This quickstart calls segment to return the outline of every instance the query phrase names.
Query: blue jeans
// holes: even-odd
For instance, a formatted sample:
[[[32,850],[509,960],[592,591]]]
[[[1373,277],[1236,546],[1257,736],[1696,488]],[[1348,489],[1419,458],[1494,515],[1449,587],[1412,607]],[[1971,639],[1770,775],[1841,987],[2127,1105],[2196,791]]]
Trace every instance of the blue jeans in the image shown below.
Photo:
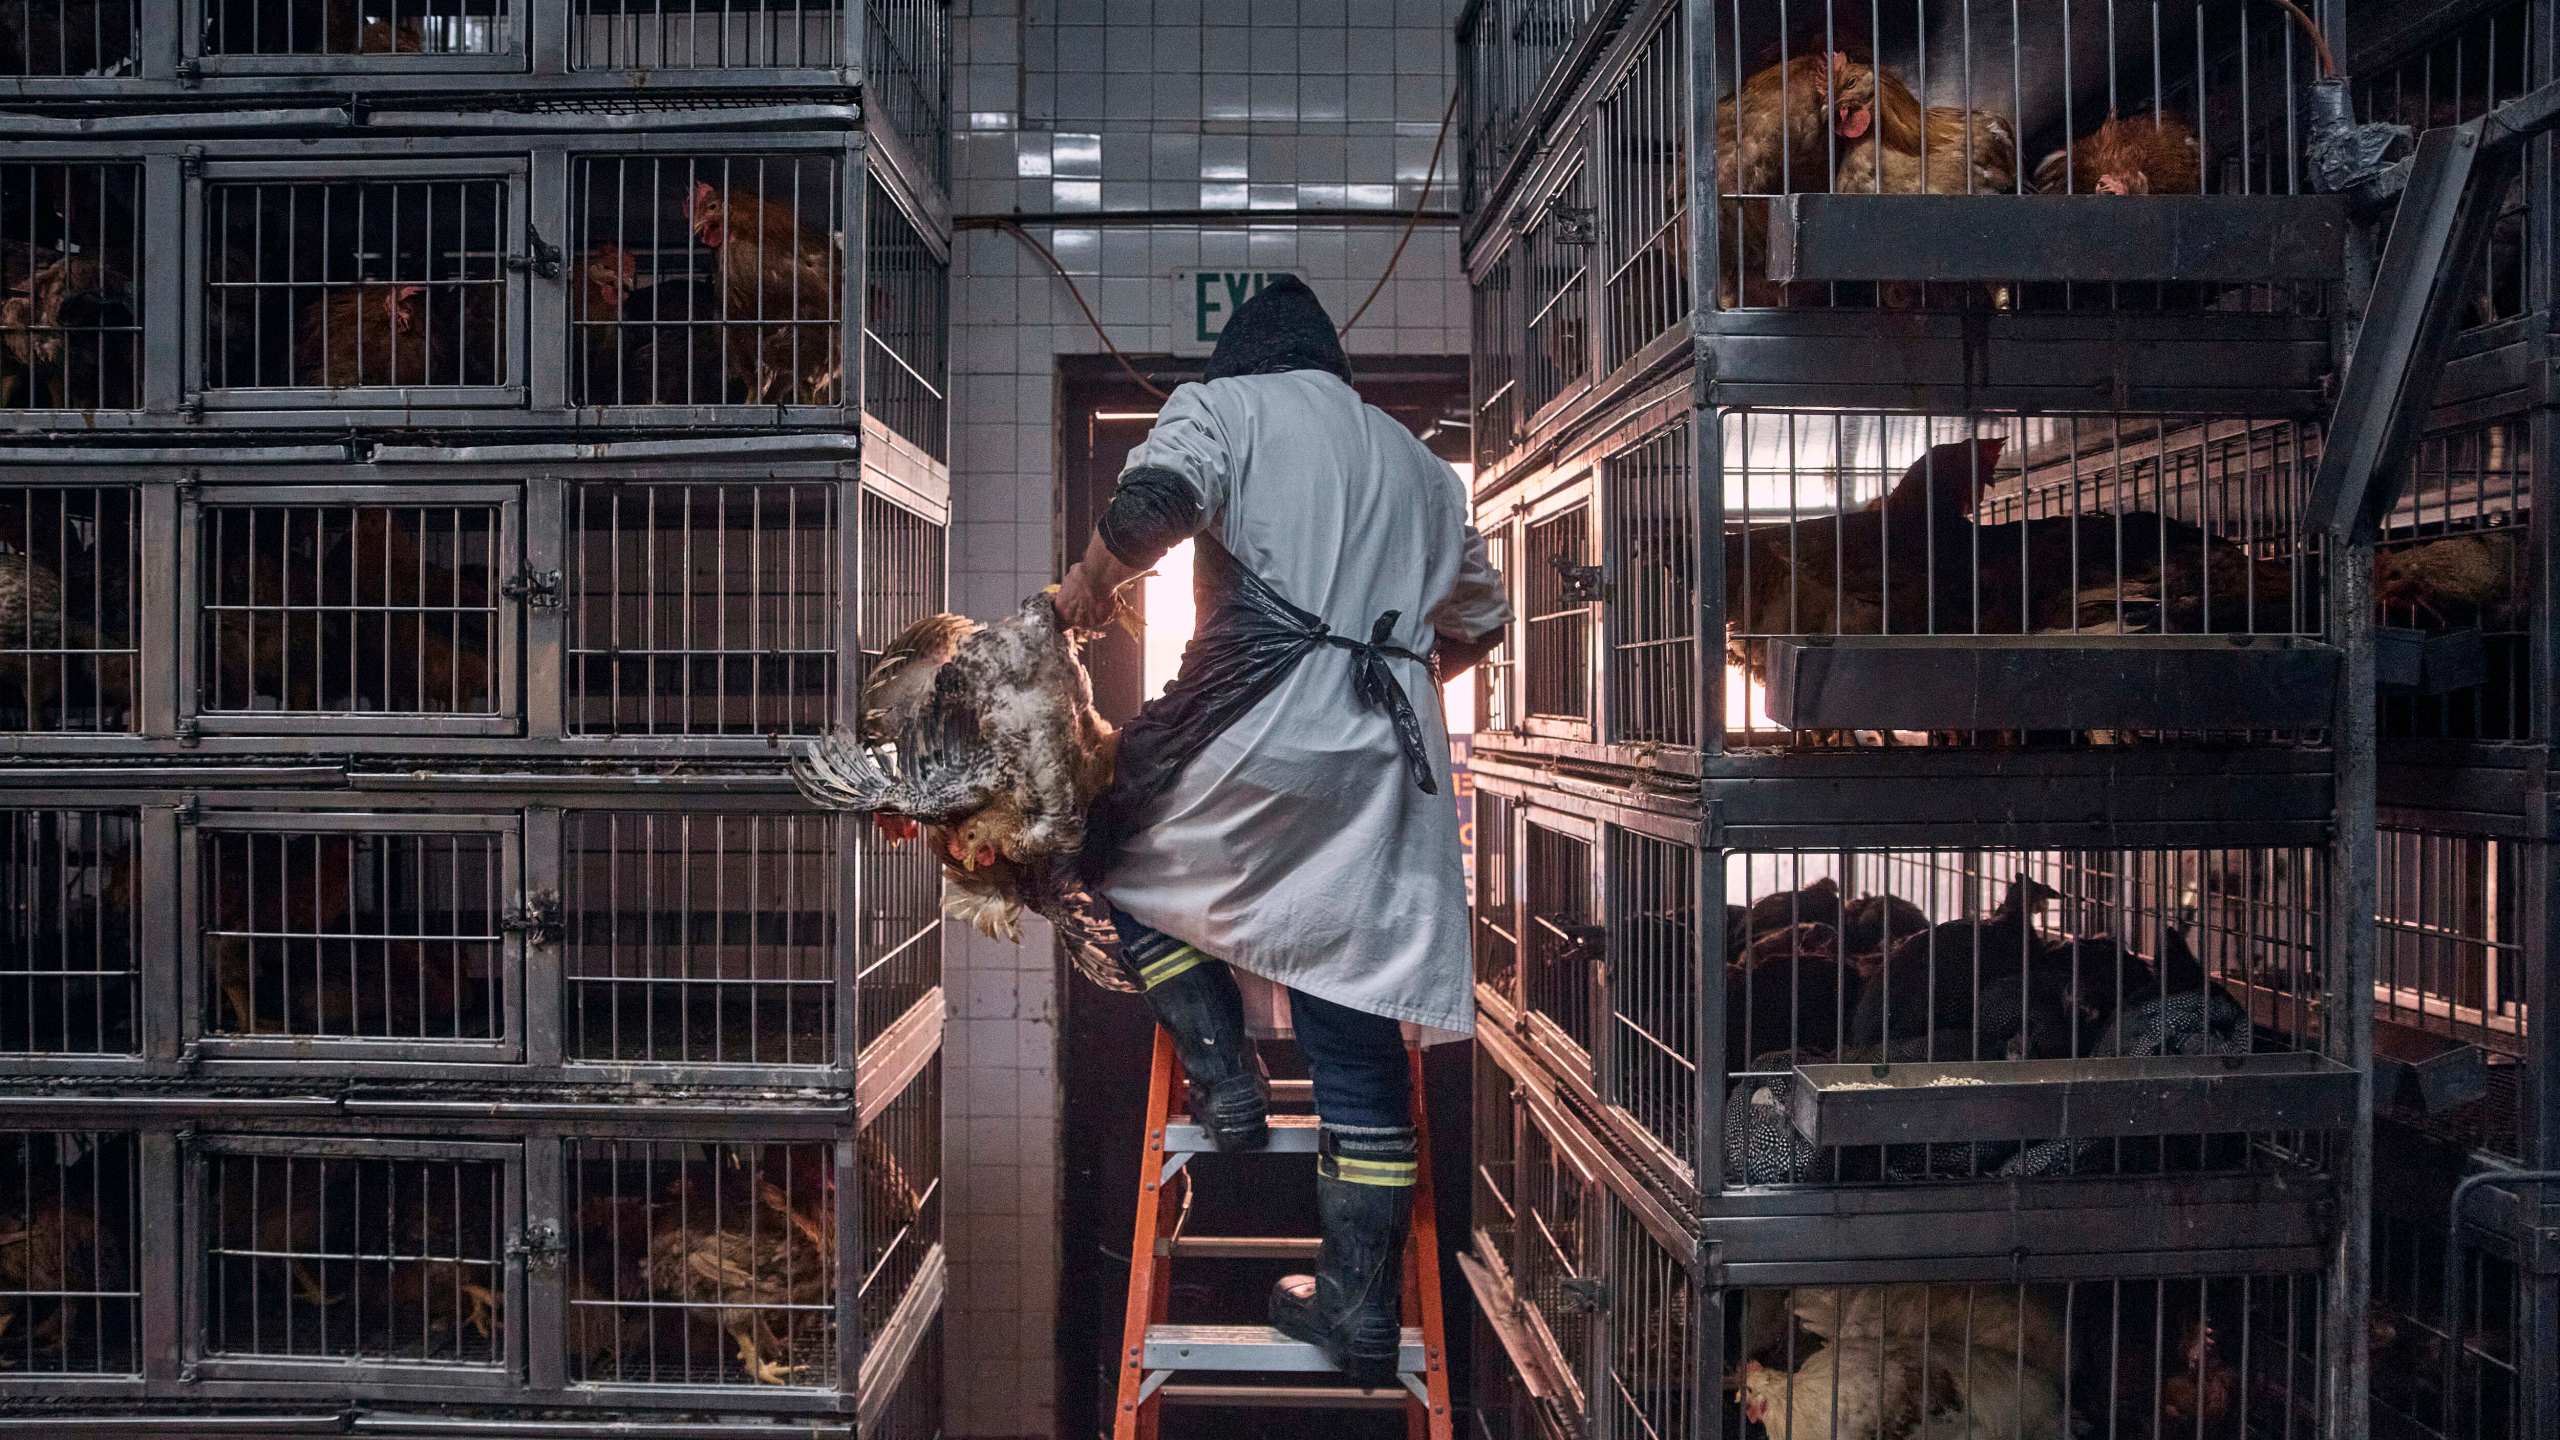
[[[1290,988],[1291,1014],[1298,1046],[1308,1063],[1318,1117],[1327,1127],[1398,1128],[1412,1124],[1411,1076],[1400,1024],[1393,1019],[1345,1006]],[[1113,916],[1124,951],[1164,949],[1158,933],[1113,907]]]

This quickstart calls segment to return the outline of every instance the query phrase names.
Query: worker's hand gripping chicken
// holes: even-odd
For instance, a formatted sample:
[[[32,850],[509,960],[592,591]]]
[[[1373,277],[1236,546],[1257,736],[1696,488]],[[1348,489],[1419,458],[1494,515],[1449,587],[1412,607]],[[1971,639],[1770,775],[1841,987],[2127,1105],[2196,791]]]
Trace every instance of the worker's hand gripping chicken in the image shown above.
[[[1392,418],[1360,401],[1330,319],[1304,284],[1282,278],[1234,312],[1199,383],[1177,388],[1129,462],[1092,542],[1055,597],[1067,625],[1098,629],[1112,618],[1114,592],[1184,539],[1194,539],[1198,629],[1167,692],[1121,732],[1115,781],[1092,808],[1083,855],[1086,874],[1111,903],[1124,965],[1177,1045],[1197,1117],[1222,1149],[1255,1149],[1267,1142],[1268,1081],[1246,1038],[1237,969],[1287,987],[1321,1122],[1319,1193],[1323,1240],[1317,1275],[1284,1278],[1272,1297],[1272,1321],[1369,1384],[1391,1380],[1397,1355],[1400,1266],[1417,1167],[1402,1023],[1455,1035],[1472,1029],[1468,915],[1437,685],[1488,651],[1511,614],[1455,473]]]

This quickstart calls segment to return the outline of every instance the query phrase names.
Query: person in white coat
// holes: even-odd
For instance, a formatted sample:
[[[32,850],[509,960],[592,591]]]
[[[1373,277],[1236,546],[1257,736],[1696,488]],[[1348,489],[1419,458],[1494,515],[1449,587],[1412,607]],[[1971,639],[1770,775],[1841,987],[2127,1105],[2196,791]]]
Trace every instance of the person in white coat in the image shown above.
[[[1470,933],[1439,686],[1492,648],[1512,612],[1455,474],[1394,419],[1359,400],[1331,321],[1303,283],[1282,278],[1235,312],[1199,382],[1177,388],[1124,468],[1116,495],[1056,599],[1068,625],[1097,628],[1111,618],[1113,593],[1183,539],[1194,539],[1199,628],[1168,691],[1122,731],[1117,778],[1090,818],[1084,867],[1112,907],[1124,964],[1177,1045],[1198,1119],[1222,1148],[1254,1149],[1267,1141],[1267,1083],[1246,1039],[1234,966],[1289,989],[1292,1023],[1315,1083],[1323,1243],[1316,1275],[1287,1277],[1273,1293],[1272,1322],[1323,1349],[1357,1381],[1388,1384],[1397,1357],[1399,1270],[1417,1165],[1403,1027],[1450,1039],[1472,1031]]]

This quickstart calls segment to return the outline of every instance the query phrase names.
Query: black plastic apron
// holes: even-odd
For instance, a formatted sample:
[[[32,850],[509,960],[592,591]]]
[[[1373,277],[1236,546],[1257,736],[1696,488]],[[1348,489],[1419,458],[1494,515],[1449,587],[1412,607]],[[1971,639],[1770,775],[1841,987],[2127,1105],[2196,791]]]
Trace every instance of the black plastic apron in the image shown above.
[[[1438,793],[1422,730],[1403,685],[1387,666],[1391,658],[1431,663],[1428,657],[1386,642],[1402,612],[1391,609],[1378,617],[1366,642],[1333,632],[1320,617],[1295,606],[1206,536],[1194,546],[1203,591],[1222,590],[1200,616],[1174,680],[1120,731],[1114,782],[1090,807],[1080,867],[1088,882],[1100,887],[1149,806],[1166,792],[1193,758],[1283,682],[1306,656],[1324,645],[1353,651],[1353,689],[1360,702],[1387,711],[1413,783],[1425,794]]]

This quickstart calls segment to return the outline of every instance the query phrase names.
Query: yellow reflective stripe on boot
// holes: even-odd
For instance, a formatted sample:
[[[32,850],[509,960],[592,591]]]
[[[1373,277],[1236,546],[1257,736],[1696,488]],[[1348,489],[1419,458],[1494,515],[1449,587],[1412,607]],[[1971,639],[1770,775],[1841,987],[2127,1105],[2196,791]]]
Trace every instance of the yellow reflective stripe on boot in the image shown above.
[[[1333,1178],[1351,1183],[1394,1188],[1412,1187],[1418,1182],[1418,1161],[1376,1161],[1338,1155],[1332,1158]]]
[[[1140,976],[1143,987],[1150,990],[1193,970],[1206,959],[1195,947],[1184,945],[1164,957],[1141,968]]]

